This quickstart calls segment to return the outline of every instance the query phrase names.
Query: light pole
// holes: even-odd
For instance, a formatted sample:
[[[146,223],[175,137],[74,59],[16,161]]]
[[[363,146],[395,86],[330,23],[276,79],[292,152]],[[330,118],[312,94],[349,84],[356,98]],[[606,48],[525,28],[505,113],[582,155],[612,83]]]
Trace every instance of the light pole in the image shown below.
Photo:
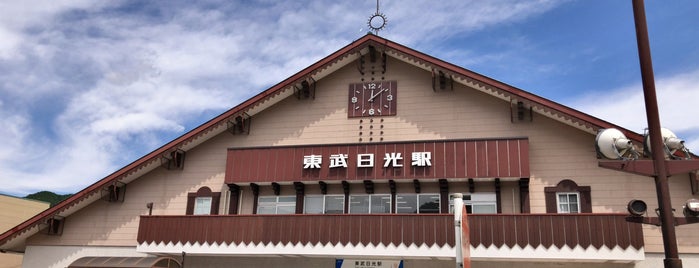
[[[647,26],[646,21],[644,4],[643,0],[633,0],[633,8],[638,50],[640,63],[644,96],[650,143],[654,168],[654,174],[659,210],[659,215],[663,242],[665,253],[664,266],[667,268],[682,268],[682,263],[679,257],[675,229],[675,219],[673,214],[670,196],[664,151],[661,130],[652,63]]]

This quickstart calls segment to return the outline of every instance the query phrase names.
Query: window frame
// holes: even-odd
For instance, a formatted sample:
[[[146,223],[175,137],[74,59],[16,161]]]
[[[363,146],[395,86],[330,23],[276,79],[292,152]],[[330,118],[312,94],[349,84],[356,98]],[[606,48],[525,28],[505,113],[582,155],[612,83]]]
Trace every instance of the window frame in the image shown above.
[[[194,215],[197,199],[197,198],[202,197],[210,197],[211,199],[210,210],[208,214],[204,213],[195,215],[219,215],[219,207],[221,192],[212,192],[210,188],[205,185],[197,190],[197,192],[192,192],[188,193],[187,198],[186,215]]]
[[[303,214],[343,214],[345,213],[344,209],[345,205],[345,196],[343,195],[336,195],[333,194],[329,195],[305,195],[304,198],[304,203]],[[322,200],[321,212],[320,213],[312,212],[314,213],[310,213],[306,210],[308,209],[307,204],[309,204],[308,199],[306,199],[310,197],[311,198],[316,198],[320,197]],[[341,200],[341,204],[342,212],[336,213],[337,212],[328,213],[327,205],[328,203],[329,198],[334,198],[338,200]]]
[[[193,215],[210,215],[211,213],[211,207],[213,203],[213,197],[209,196],[200,196],[195,198],[194,205]],[[198,202],[201,200],[206,200],[206,207],[200,207],[200,203]]]
[[[580,186],[573,181],[568,179],[564,179],[559,182],[556,186],[552,187],[544,187],[544,191],[546,207],[546,213],[559,213],[558,197],[557,193],[573,192],[577,192],[579,194],[578,198],[579,206],[579,213],[592,213],[591,194],[591,186]]]
[[[574,214],[581,213],[580,194],[579,192],[556,192],[556,197],[557,213],[566,214]],[[571,211],[571,207],[570,196],[575,196],[576,200],[575,204],[576,210],[575,212]],[[562,204],[560,198],[560,197],[564,195],[565,195],[567,200],[564,205],[567,207],[567,211],[563,211],[561,206]]]
[[[263,215],[286,215],[295,214],[295,209],[297,204],[295,195],[270,195],[266,196],[257,196],[258,205],[256,209],[256,214]],[[260,209],[271,208],[273,204],[274,208],[274,213],[260,213]],[[280,207],[284,208],[293,207],[293,209],[288,213],[279,213],[279,209]],[[264,201],[266,202],[260,201],[264,198],[274,198],[275,202]],[[288,198],[294,201],[288,201],[280,202],[280,198]],[[293,206],[289,204],[293,202]]]
[[[397,193],[396,196],[395,204],[393,205],[395,209],[395,214],[439,214],[441,211],[441,197],[440,193]],[[427,197],[430,196],[437,196],[437,209],[435,212],[431,212],[421,211],[421,206],[420,197]],[[399,198],[403,198],[408,196],[415,197],[415,206],[416,204],[415,212],[399,212]]]
[[[349,195],[348,202],[348,214],[390,214],[391,212],[392,202],[391,198],[392,200],[391,194],[361,194],[357,195]],[[364,212],[360,213],[353,212],[352,205],[352,201],[353,197],[367,197],[368,199],[368,212]],[[372,203],[372,197],[378,197],[383,198],[381,199],[387,198],[388,202],[388,207],[387,205],[388,211],[386,212],[373,212],[372,209],[373,208]]]
[[[468,214],[497,214],[497,192],[479,192],[477,193],[462,193],[464,206],[467,207]],[[492,211],[486,212],[474,212],[474,206],[482,207],[488,206],[488,207],[492,206]],[[449,196],[449,213],[454,214],[453,197],[455,193],[451,193]]]

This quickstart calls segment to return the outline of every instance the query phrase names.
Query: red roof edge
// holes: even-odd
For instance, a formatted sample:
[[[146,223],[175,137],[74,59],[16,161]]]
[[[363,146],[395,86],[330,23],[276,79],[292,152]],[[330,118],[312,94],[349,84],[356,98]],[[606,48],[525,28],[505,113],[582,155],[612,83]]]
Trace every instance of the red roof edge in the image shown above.
[[[641,143],[642,135],[560,104],[522,90],[499,81],[479,74],[412,49],[384,38],[371,34],[367,34],[335,52],[286,79],[223,113],[131,163],[80,191],[69,198],[14,227],[0,235],[0,245],[3,245],[13,238],[30,228],[59,213],[102,189],[106,185],[122,178],[136,171],[145,165],[157,160],[164,154],[196,138],[221,124],[225,123],[227,119],[248,109],[274,95],[289,85],[309,76],[315,71],[366,45],[371,44],[383,46],[456,74],[462,75],[474,80],[507,92],[517,97],[580,120],[601,128],[618,128],[628,137]]]

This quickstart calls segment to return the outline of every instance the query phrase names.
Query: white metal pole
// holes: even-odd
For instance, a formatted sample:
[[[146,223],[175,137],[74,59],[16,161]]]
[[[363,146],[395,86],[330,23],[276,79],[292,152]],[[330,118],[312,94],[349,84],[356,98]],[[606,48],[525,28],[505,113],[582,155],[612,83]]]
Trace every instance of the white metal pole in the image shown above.
[[[463,268],[462,241],[461,242],[462,236],[462,224],[461,219],[462,221],[463,201],[463,195],[460,193],[456,193],[454,196],[454,213],[455,235],[455,239],[456,261],[456,268]]]

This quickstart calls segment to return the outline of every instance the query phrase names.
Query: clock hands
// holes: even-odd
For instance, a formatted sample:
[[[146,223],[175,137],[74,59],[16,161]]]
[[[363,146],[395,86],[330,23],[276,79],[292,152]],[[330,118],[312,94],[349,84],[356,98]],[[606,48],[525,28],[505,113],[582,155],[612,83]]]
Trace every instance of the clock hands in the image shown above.
[[[386,88],[382,89],[378,92],[375,94],[371,94],[370,98],[366,101],[371,102],[372,102],[374,98],[381,94],[382,92],[387,90],[389,88]]]

